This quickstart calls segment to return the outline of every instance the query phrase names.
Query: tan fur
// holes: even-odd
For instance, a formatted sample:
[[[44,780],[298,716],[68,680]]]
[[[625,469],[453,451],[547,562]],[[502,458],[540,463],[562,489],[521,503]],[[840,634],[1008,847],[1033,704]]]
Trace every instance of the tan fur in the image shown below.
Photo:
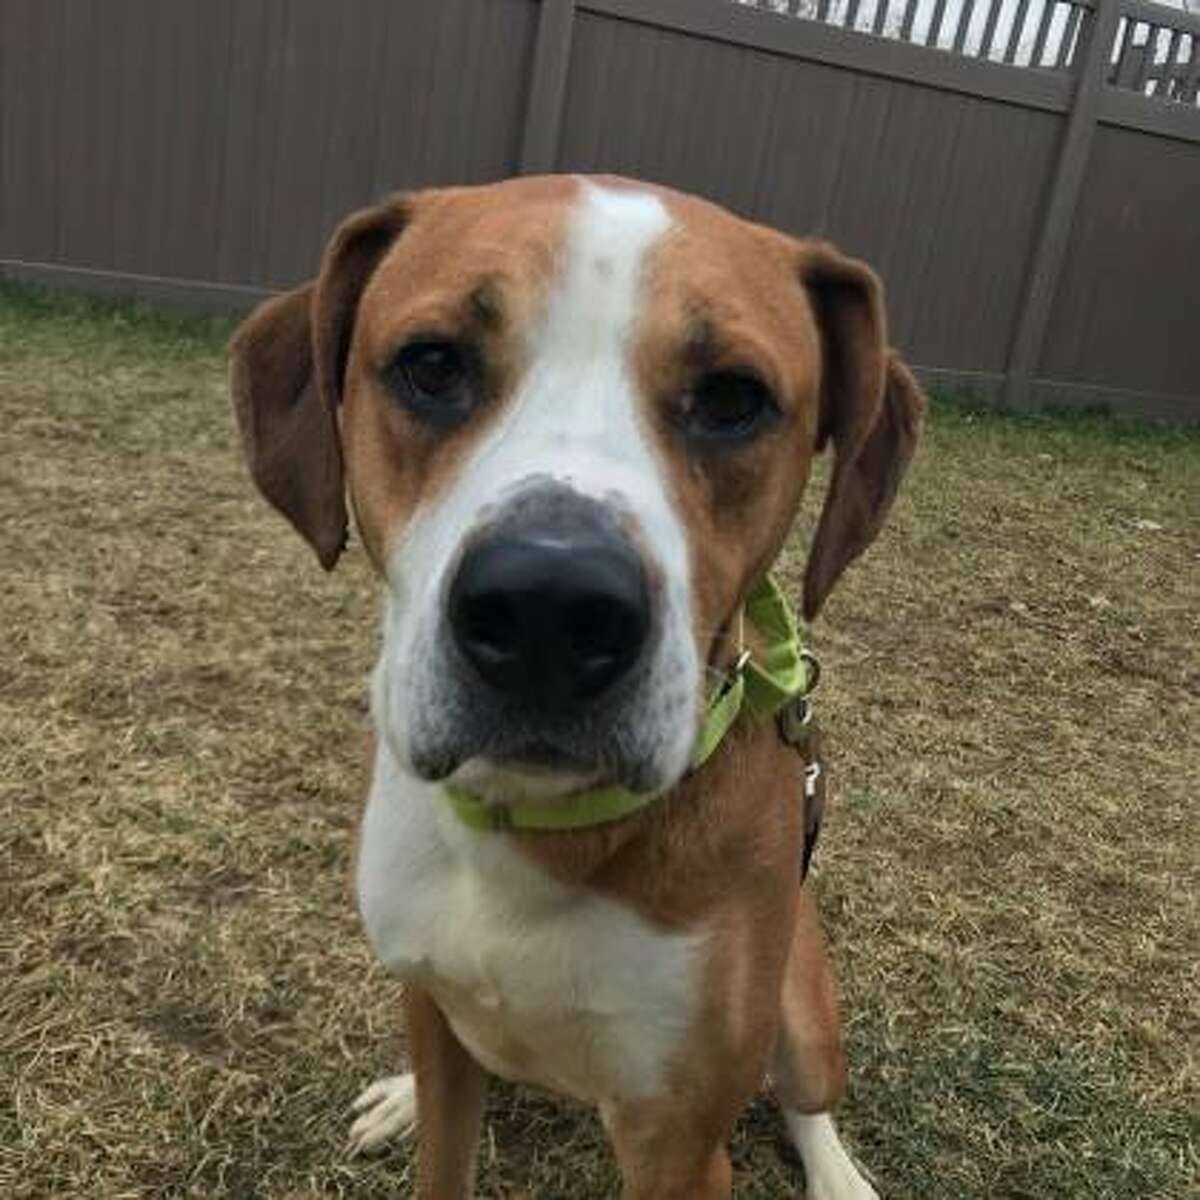
[[[778,1038],[773,1054],[771,1074],[775,1092],[783,1106],[807,1113],[829,1112],[840,1100],[844,1091],[845,1059],[840,1034],[836,981],[826,950],[812,885],[807,883],[800,889],[792,938],[782,989]]]
[[[341,552],[347,531],[342,460],[333,413],[319,391],[313,368],[311,309],[315,287],[308,285],[264,303],[240,329],[231,346],[232,375],[231,387],[244,453],[253,477],[262,492],[312,546],[326,569],[333,566]]]
[[[419,1151],[417,1177],[417,1195],[425,1200],[468,1196],[483,1112],[487,1075],[456,1039],[439,1008],[423,990],[408,985],[403,996],[409,1048],[417,1089]]]
[[[887,348],[880,284],[871,271],[822,243],[799,242],[667,189],[654,189],[671,211],[675,227],[646,264],[644,318],[633,349],[633,367],[645,404],[643,419],[668,469],[677,509],[690,535],[697,644],[706,663],[724,667],[735,654],[734,614],[783,545],[817,450],[830,440],[838,457],[805,580],[805,611],[814,616],[841,573],[881,526],[914,445],[923,400],[910,374]],[[544,178],[418,194],[354,216],[334,240],[317,284],[259,311],[234,343],[234,391],[248,459],[262,489],[331,565],[340,537],[341,463],[363,543],[378,568],[416,510],[436,497],[509,397],[522,368],[520,332],[536,320],[553,272],[575,179]],[[605,1112],[629,1199],[728,1197],[731,1171],[723,1146],[737,1117],[770,1068],[785,1105],[821,1112],[839,1099],[844,1071],[834,981],[810,888],[799,888],[802,818],[801,761],[768,724],[740,723],[710,763],[649,808],[613,826],[563,833],[511,834],[526,856],[555,878],[587,886],[629,906],[659,928],[709,932],[699,1014],[661,1097]],[[419,1196],[433,1200],[467,1195],[484,1078],[427,994],[410,990],[406,1005],[420,1116]],[[485,349],[489,404],[459,431],[435,439],[389,398],[379,370],[414,335],[457,337],[468,333]],[[752,369],[770,384],[784,411],[777,426],[737,456],[703,455],[685,445],[669,421],[669,406],[701,369]],[[315,366],[298,350],[308,309],[314,324]],[[291,449],[282,453],[269,435],[292,419]],[[313,462],[322,465],[306,495],[303,481]],[[285,416],[298,396],[300,417]]]

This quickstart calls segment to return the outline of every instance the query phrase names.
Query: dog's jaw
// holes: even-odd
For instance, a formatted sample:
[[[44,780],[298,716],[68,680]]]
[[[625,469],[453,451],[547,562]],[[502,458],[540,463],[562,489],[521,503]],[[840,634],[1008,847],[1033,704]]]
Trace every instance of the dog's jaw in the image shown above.
[[[436,504],[417,511],[391,552],[387,572],[388,600],[382,650],[373,685],[374,718],[399,763],[423,779],[454,775],[482,791],[507,798],[526,788],[536,799],[565,794],[603,780],[655,792],[675,782],[686,768],[697,731],[701,672],[693,634],[689,547],[683,523],[672,507],[670,481],[644,427],[629,358],[631,342],[639,324],[644,259],[672,225],[662,200],[647,192],[607,190],[585,183],[568,220],[558,268],[540,321],[527,336],[525,373],[497,420]],[[444,603],[449,574],[472,531],[546,482],[604,506],[614,519],[629,529],[656,581],[658,637],[628,694],[590,717],[592,742],[604,747],[604,760],[559,772],[514,770],[491,753],[499,708],[483,699],[447,646]],[[583,746],[587,739],[566,733],[564,741]]]

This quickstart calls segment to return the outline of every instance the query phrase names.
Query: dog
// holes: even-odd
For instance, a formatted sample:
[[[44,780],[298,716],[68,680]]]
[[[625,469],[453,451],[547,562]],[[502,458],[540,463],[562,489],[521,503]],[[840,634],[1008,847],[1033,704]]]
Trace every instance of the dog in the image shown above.
[[[429,1200],[469,1196],[488,1074],[544,1086],[599,1108],[629,1200],[729,1197],[732,1174],[726,1144],[739,1114],[769,1078],[815,1200],[876,1195],[841,1143],[830,1115],[845,1085],[836,988],[813,896],[801,870],[813,767],[779,723],[735,710],[701,764],[696,747],[713,709],[764,648],[746,607],[781,550],[818,451],[833,448],[831,478],[804,572],[803,615],[811,621],[845,568],[879,533],[916,444],[925,399],[887,339],[882,287],[873,271],[822,241],[795,239],[664,187],[614,177],[547,176],[405,194],[349,217],[334,234],[314,281],[260,305],[231,342],[231,389],[246,458],[255,483],[331,569],[345,546],[349,511],[385,593],[382,650],[372,676],[373,768],[355,868],[359,907],[372,948],[402,980],[411,1073],[379,1081],[360,1097],[352,1145],[368,1150],[417,1123],[417,1196]]]

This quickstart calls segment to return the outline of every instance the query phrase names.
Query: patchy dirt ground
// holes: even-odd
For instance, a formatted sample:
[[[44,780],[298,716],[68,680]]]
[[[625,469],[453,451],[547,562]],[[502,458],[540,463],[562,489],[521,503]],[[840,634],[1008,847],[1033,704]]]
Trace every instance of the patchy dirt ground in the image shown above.
[[[222,326],[0,288],[0,1040],[0,1194],[15,1197],[384,1197],[409,1193],[406,1148],[366,1162],[345,1157],[346,1106],[366,1081],[397,1068],[396,987],[371,963],[346,882],[362,782],[363,682],[377,636],[375,591],[357,551],[330,578],[251,490],[236,456],[224,383]],[[1200,437],[1089,418],[1007,418],[936,406],[911,481],[881,542],[840,588],[813,635],[826,667],[821,712],[835,758],[835,793],[815,877],[842,973],[853,1071],[843,1128],[890,1198],[1178,1198],[1193,1194],[1198,1162],[1197,785],[1200,772]],[[481,1151],[484,1197],[610,1196],[616,1181],[597,1120],[552,1099],[496,1087]],[[740,1198],[793,1195],[801,1174],[780,1152],[774,1112],[764,1100],[741,1123],[734,1147]],[[798,580],[805,536],[797,532],[783,574]]]

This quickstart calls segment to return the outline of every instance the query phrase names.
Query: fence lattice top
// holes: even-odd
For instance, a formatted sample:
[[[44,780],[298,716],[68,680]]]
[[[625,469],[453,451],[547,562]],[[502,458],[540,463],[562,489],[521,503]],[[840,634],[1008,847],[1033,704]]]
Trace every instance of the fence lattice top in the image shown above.
[[[731,0],[748,7],[995,62],[1057,72],[1070,72],[1076,67],[1083,35],[1095,9],[1096,0]],[[1200,18],[1179,10],[1137,0],[1122,0],[1122,14],[1115,38],[1108,82],[1116,87],[1176,103],[1200,105]]]

